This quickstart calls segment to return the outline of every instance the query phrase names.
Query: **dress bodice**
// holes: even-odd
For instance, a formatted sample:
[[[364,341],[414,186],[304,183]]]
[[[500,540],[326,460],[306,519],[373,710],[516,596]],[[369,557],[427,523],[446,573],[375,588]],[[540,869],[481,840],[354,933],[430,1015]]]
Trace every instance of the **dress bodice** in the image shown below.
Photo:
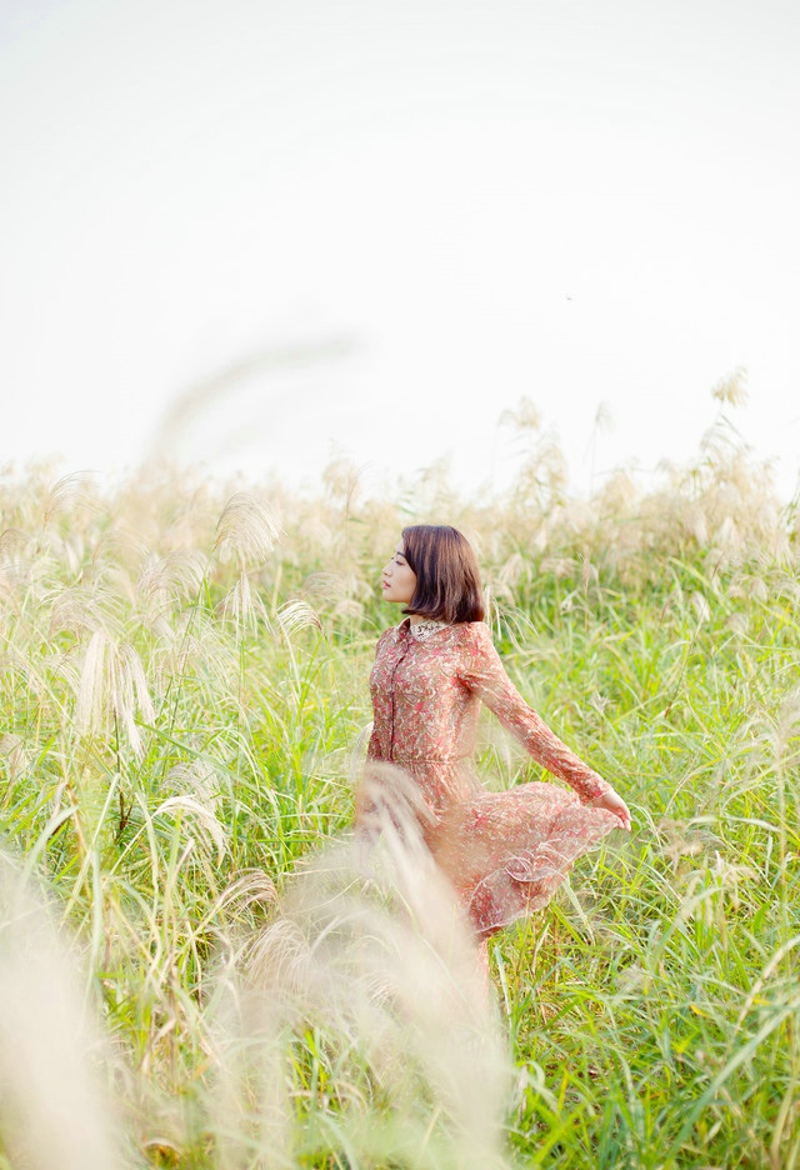
[[[430,763],[454,764],[473,753],[481,704],[486,704],[536,761],[574,788],[581,798],[588,801],[606,791],[608,784],[582,761],[550,730],[534,709],[528,705],[510,681],[494,648],[488,626],[483,621],[443,626],[422,640],[415,637],[408,621],[386,631],[379,640],[370,680],[374,718],[368,758],[406,765]]]

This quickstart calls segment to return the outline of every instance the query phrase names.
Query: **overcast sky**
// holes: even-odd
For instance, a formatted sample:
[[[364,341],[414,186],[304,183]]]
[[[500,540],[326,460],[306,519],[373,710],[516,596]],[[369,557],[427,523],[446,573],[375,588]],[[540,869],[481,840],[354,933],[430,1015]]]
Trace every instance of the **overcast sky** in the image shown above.
[[[456,482],[473,487],[509,476],[514,449],[497,419],[527,395],[568,455],[575,490],[585,492],[613,467],[636,465],[646,479],[661,459],[688,460],[716,412],[710,388],[739,366],[747,370],[750,399],[736,423],[761,457],[775,457],[779,488],[789,496],[800,468],[800,135],[800,4],[775,0],[475,0],[226,0],[225,4],[183,0],[2,0],[0,7],[0,311],[2,315],[0,465],[61,452],[64,470],[134,468],[154,451],[259,478],[273,469],[289,482],[314,481],[333,452],[348,452],[372,482],[449,456]],[[613,425],[591,437],[599,405],[606,404]]]

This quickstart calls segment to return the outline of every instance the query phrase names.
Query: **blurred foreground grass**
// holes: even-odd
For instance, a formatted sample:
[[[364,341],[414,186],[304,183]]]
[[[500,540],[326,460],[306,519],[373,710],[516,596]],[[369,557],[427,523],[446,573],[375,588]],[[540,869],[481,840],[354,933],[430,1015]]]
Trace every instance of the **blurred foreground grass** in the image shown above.
[[[554,905],[492,942],[492,976],[515,1071],[503,1120],[508,1160],[526,1167],[792,1167],[800,1165],[800,822],[800,587],[797,507],[773,499],[767,470],[752,464],[722,417],[690,467],[665,470],[659,489],[643,493],[622,473],[586,502],[565,497],[558,460],[531,430],[530,455],[512,491],[499,500],[463,501],[432,475],[398,503],[359,499],[357,476],[345,462],[330,466],[313,501],[272,488],[234,491],[154,473],[140,474],[108,498],[79,476],[54,483],[45,470],[0,478],[0,844],[47,902],[81,978],[76,1002],[98,1019],[106,1040],[88,1049],[119,1103],[120,1166],[461,1166],[444,1137],[435,1093],[398,1106],[383,1083],[315,1022],[293,1030],[281,1086],[292,1111],[289,1153],[253,1135],[226,1161],[224,1116],[210,1108],[220,1057],[211,1022],[220,966],[235,960],[271,916],[288,872],[350,824],[352,786],[370,717],[367,680],[375,638],[397,616],[378,601],[375,579],[405,522],[453,522],[476,543],[489,592],[495,637],[512,678],[558,733],[619,788],[631,805],[635,831],[582,861]],[[506,785],[538,773],[488,720],[480,761],[487,785]],[[14,1166],[25,1104],[2,1117],[0,1166]],[[0,1079],[18,1072],[15,1052],[0,1058]],[[409,1139],[403,1109],[420,1121]],[[41,1114],[56,1108],[61,1077]],[[0,968],[10,950],[0,929]]]

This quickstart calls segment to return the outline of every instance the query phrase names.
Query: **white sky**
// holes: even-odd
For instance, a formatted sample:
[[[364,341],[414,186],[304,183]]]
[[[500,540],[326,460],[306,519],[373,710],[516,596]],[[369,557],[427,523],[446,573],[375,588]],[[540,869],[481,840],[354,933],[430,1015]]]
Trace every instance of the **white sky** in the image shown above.
[[[91,467],[106,473],[139,464],[152,450],[167,410],[192,386],[205,386],[205,406],[159,437],[160,450],[226,472],[238,467],[256,478],[273,468],[291,484],[316,478],[333,450],[348,451],[372,481],[450,456],[456,482],[470,487],[507,478],[514,451],[497,418],[527,394],[559,437],[579,492],[617,465],[653,469],[662,457],[687,460],[717,412],[709,389],[737,366],[747,368],[751,403],[734,418],[760,457],[776,457],[779,488],[789,496],[800,469],[800,6],[793,0],[236,0],[116,0],[2,0],[0,7],[0,322],[0,464],[62,452],[65,470]],[[614,420],[589,453],[595,414],[605,402]]]

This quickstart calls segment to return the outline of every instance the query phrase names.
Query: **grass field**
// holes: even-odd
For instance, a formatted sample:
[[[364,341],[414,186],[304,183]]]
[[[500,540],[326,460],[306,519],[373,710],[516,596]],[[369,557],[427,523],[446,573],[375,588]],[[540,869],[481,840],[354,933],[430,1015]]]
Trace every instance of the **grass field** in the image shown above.
[[[690,466],[664,470],[659,487],[644,493],[620,473],[587,501],[565,496],[558,457],[529,426],[529,456],[512,491],[500,500],[460,501],[433,475],[395,502],[360,499],[356,474],[344,462],[329,467],[316,499],[142,472],[109,497],[78,476],[55,482],[45,468],[0,481],[0,1167],[351,1167],[539,1166],[581,1168],[800,1167],[800,532],[796,505],[782,506],[722,415]],[[463,1017],[419,1014],[424,995],[466,995],[457,942],[449,968],[424,938],[396,937],[361,989],[383,979],[382,992],[341,1012],[339,952],[318,944],[281,969],[289,982],[302,970],[303,996],[283,1002],[278,1023],[269,1015],[275,981],[245,993],[236,978],[268,928],[281,930],[283,896],[293,867],[333,855],[352,818],[352,787],[370,718],[367,681],[376,635],[398,615],[378,600],[376,578],[405,522],[454,522],[474,540],[485,575],[495,639],[513,680],[555,730],[626,796],[635,825],[578,866],[548,909],[493,940],[490,959],[497,1011],[477,1020],[463,996]],[[479,762],[486,784],[499,787],[540,775],[488,717]]]

